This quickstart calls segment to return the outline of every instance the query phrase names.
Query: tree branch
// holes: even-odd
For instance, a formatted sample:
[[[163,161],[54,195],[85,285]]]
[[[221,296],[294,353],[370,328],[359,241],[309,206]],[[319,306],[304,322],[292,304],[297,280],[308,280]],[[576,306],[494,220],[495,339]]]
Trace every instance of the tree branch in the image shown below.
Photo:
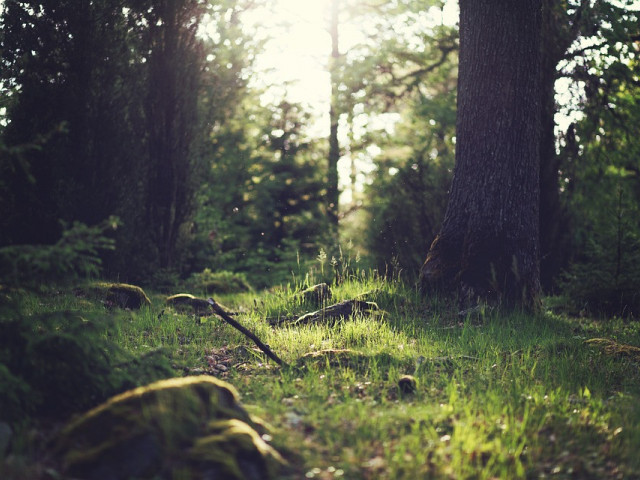
[[[282,366],[289,366],[281,359],[265,344],[254,334],[235,320],[218,304],[211,297],[207,301],[211,306],[213,311],[226,322],[252,340],[265,354],[279,365]]]

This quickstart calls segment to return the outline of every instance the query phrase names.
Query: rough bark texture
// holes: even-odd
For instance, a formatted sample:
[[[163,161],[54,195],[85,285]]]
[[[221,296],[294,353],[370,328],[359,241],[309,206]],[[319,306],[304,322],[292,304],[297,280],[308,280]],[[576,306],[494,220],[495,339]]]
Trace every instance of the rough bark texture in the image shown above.
[[[534,307],[537,303],[540,289],[539,278],[539,207],[540,75],[540,48],[541,0],[460,0],[460,58],[458,92],[456,163],[447,212],[440,232],[433,243],[421,271],[423,287],[437,287],[462,294],[464,298],[474,303],[478,298],[517,306]]]

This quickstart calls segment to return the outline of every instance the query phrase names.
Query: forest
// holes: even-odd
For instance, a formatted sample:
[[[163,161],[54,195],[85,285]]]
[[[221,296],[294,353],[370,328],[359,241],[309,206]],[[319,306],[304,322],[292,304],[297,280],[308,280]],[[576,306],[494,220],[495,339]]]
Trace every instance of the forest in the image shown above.
[[[193,479],[640,478],[640,119],[640,2],[633,0],[0,0],[0,479]]]

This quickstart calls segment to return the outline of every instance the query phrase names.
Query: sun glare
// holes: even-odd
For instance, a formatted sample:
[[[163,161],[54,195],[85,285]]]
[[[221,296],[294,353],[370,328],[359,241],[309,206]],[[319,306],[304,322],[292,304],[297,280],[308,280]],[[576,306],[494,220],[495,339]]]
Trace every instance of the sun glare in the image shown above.
[[[302,1],[298,0],[276,0],[271,8],[258,8],[246,14],[245,21],[249,28],[260,27],[268,32],[270,38],[266,43],[264,51],[257,59],[256,70],[262,73],[255,80],[258,84],[270,85],[269,91],[265,100],[270,101],[286,96],[289,100],[302,103],[310,107],[315,114],[321,117],[328,109],[330,94],[330,80],[327,68],[331,46],[331,39],[329,31],[331,0]],[[352,20],[341,18],[339,33],[340,52],[344,53],[365,40],[365,32],[370,28],[365,17]],[[432,17],[434,23],[455,24],[458,18],[457,0],[448,0],[443,10],[435,12]],[[346,4],[349,0],[342,0],[341,4]]]
[[[258,8],[245,14],[244,21],[248,29],[266,32],[267,39],[263,52],[256,58],[254,85],[266,91],[261,100],[265,103],[275,103],[285,98],[289,101],[301,103],[314,115],[314,122],[307,126],[307,133],[313,137],[324,137],[328,135],[329,125],[329,105],[331,93],[330,77],[328,66],[331,49],[330,18],[331,0],[302,1],[298,0],[276,0],[270,8]],[[353,191],[346,185],[362,190],[364,182],[364,174],[371,172],[376,152],[374,148],[353,159],[347,151],[338,164],[339,174],[343,192],[340,203],[350,203]],[[355,46],[365,41],[367,33],[371,33],[374,25],[365,16],[352,20],[340,18],[339,33],[340,52],[346,54]],[[427,12],[420,25],[403,26],[408,29],[432,28],[439,24],[454,25],[458,20],[457,0],[447,0],[442,10],[434,8]],[[378,123],[390,131],[399,116],[391,114],[375,119],[367,119],[364,123]],[[344,146],[347,142],[345,124],[340,129],[341,142]],[[356,185],[351,185],[351,175],[356,172]],[[356,130],[358,121],[351,127]],[[350,0],[341,0],[342,5]]]

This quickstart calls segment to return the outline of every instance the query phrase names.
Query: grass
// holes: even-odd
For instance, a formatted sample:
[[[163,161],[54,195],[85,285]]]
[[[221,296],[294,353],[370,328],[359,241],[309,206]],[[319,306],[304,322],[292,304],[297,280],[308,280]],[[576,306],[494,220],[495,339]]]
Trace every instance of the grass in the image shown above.
[[[162,348],[176,368],[176,375],[206,373],[222,377],[239,389],[246,407],[272,425],[272,444],[288,461],[279,478],[415,479],[420,478],[640,478],[640,358],[621,350],[617,353],[584,342],[591,338],[608,338],[620,344],[640,346],[640,324],[616,319],[571,318],[549,311],[537,317],[520,314],[501,316],[490,313],[462,318],[441,302],[423,299],[411,287],[369,276],[333,286],[334,303],[369,291],[368,300],[376,301],[384,313],[371,316],[358,315],[332,326],[318,325],[270,327],[267,317],[300,313],[314,309],[295,300],[289,290],[221,296],[215,299],[238,313],[237,319],[255,333],[292,367],[282,369],[267,361],[244,336],[214,317],[201,319],[163,308],[163,297],[152,295],[153,307],[132,312],[115,322],[106,335],[127,351],[141,355]],[[104,313],[103,306],[65,294],[29,299],[22,303],[26,314],[59,311]],[[400,376],[413,373],[417,383],[415,393],[404,393],[397,387]],[[332,349],[350,349],[342,353],[325,353],[309,359],[302,355]]]

